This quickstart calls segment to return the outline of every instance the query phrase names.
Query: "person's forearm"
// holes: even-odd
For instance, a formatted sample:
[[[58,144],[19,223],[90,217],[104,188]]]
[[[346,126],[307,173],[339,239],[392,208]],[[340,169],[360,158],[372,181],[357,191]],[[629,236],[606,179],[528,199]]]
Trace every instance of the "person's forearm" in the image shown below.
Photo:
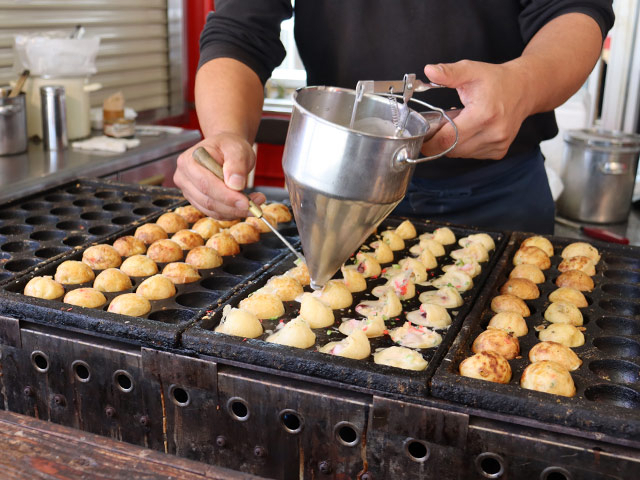
[[[600,56],[602,45],[602,35],[598,24],[589,16],[578,13],[569,13],[553,19],[538,31],[527,45],[521,57],[505,64],[514,67],[520,73],[523,83],[523,87],[527,93],[527,111],[531,114],[552,110],[562,104],[576,92],[586,80]]]
[[[222,132],[237,134],[246,139],[249,143],[253,143],[262,114],[263,98],[263,87],[256,73],[241,62],[228,58],[218,58],[208,62],[199,69],[196,78],[195,87],[196,109],[203,134],[207,138]]]

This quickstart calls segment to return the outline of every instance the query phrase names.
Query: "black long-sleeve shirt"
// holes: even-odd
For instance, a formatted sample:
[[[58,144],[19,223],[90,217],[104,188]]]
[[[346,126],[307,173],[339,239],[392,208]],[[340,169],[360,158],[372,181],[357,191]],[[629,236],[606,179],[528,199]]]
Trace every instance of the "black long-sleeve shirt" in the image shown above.
[[[367,79],[385,80],[402,78],[405,73],[415,73],[424,80],[423,68],[426,64],[455,62],[464,59],[493,63],[502,63],[519,57],[528,42],[544,24],[561,15],[570,12],[578,12],[591,16],[598,24],[604,37],[613,24],[612,0],[394,0],[295,0],[295,37],[300,56],[306,69],[308,85],[326,85],[354,88],[358,80]],[[290,0],[216,0],[216,11],[209,15],[200,40],[200,65],[214,58],[229,57],[239,60],[253,69],[264,83],[284,58],[285,50],[280,40],[280,23],[294,13]],[[533,150],[541,141],[555,137],[558,131],[553,111],[533,115],[525,119],[506,156]],[[442,159],[419,165],[415,173],[419,176],[448,176],[476,169],[493,162],[467,159]],[[461,106],[454,89],[436,89],[415,96],[433,104],[446,108]]]

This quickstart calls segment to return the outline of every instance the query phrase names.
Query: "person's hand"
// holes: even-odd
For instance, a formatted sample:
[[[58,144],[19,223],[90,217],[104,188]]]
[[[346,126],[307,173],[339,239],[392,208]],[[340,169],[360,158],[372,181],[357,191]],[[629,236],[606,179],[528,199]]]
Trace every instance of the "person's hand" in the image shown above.
[[[248,201],[246,196],[240,192],[246,185],[246,176],[255,164],[255,155],[251,145],[239,135],[228,133],[221,133],[205,139],[184,152],[177,158],[177,167],[174,177],[174,181],[191,204],[207,215],[222,220],[229,220],[248,216]],[[224,182],[219,179],[212,173],[197,163],[192,156],[194,150],[200,146],[204,147],[217,162],[223,166],[224,176]],[[262,193],[251,193],[251,199],[257,204],[262,204],[266,200]]]
[[[454,157],[486,159],[499,159],[503,158],[519,130],[522,122],[531,113],[527,100],[526,77],[515,64],[493,64],[464,60],[455,63],[434,65],[427,65],[424,71],[429,81],[456,89],[464,107],[460,114],[454,120],[459,132],[459,140],[457,145],[447,156]],[[447,122],[435,136],[423,144],[422,153],[426,155],[433,155],[443,151],[453,143],[455,136],[453,128]]]

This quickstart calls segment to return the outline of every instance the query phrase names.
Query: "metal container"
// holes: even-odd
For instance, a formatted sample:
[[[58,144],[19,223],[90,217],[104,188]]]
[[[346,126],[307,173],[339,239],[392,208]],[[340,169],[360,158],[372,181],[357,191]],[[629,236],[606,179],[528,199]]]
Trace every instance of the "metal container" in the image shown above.
[[[625,221],[629,215],[640,151],[640,135],[594,129],[570,130],[564,136],[565,146],[561,173],[564,189],[557,202],[558,215],[580,221],[594,223],[613,223]]]
[[[68,143],[66,116],[66,103],[64,87],[60,86],[51,85],[40,87],[43,140],[44,150],[62,150],[68,147]]]
[[[21,93],[15,97],[9,98],[10,87],[0,87],[0,155],[9,155],[22,153],[26,151],[28,143],[26,120],[26,115],[25,94]]]

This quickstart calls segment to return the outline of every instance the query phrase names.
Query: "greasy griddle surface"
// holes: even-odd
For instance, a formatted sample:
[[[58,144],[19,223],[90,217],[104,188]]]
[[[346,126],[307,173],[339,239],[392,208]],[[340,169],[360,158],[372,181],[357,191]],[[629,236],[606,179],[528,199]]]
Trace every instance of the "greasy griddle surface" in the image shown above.
[[[274,262],[286,255],[287,250],[272,232],[261,234],[259,243],[241,245],[241,254],[223,257],[223,263],[219,268],[198,270],[202,278],[195,282],[176,286],[176,294],[168,299],[151,301],[151,311],[142,317],[134,317],[107,312],[108,304],[118,295],[135,292],[138,285],[148,277],[131,277],[132,288],[121,292],[104,294],[107,299],[106,305],[95,309],[73,306],[59,300],[44,300],[22,295],[25,285],[35,276],[54,276],[58,266],[65,260],[81,260],[85,249],[78,247],[72,252],[33,271],[5,284],[0,295],[0,314],[50,325],[65,326],[87,330],[118,339],[126,339],[153,346],[176,347],[180,332],[207,311],[216,309],[225,298],[252,278],[258,275]],[[299,240],[295,226],[292,222],[279,224],[278,229],[292,244],[297,244]],[[117,238],[134,234],[138,225],[106,238],[101,243],[112,245]],[[92,287],[92,283],[65,286],[65,292],[83,287]],[[161,211],[150,218],[150,223],[165,212]],[[157,262],[159,274],[166,264]],[[183,262],[188,252],[183,250]],[[96,276],[101,271],[95,270]]]
[[[0,283],[32,270],[37,266],[69,253],[78,246],[87,246],[126,228],[166,208],[175,207],[186,202],[178,190],[159,187],[148,187],[104,181],[80,179],[35,194],[0,205]]]
[[[444,337],[441,346],[419,350],[429,363],[426,370],[418,372],[375,364],[373,360],[373,353],[377,349],[395,345],[388,335],[370,339],[372,354],[368,359],[354,360],[317,352],[317,348],[331,341],[338,341],[346,337],[337,330],[343,318],[364,318],[355,312],[354,308],[361,300],[377,300],[371,293],[372,287],[386,283],[385,278],[367,279],[367,291],[353,294],[354,300],[350,308],[334,311],[336,322],[331,328],[315,329],[316,344],[308,349],[300,349],[266,342],[267,332],[259,339],[247,339],[213,332],[220,322],[222,313],[220,309],[204,317],[182,335],[181,343],[186,349],[215,356],[337,381],[346,385],[403,394],[424,395],[428,393],[428,380],[453,339],[480,288],[506,241],[505,235],[498,232],[487,232],[495,241],[497,248],[490,253],[490,260],[482,264],[482,273],[474,279],[474,288],[462,294],[465,304],[455,309],[449,309],[453,324],[446,330],[436,330]],[[237,306],[239,302],[264,285],[271,277],[284,273],[294,266],[294,256],[290,255],[233,296],[224,305]],[[418,298],[421,292],[435,289],[435,287],[416,285],[416,297],[402,302],[404,311],[401,315],[386,322],[387,330],[404,325],[406,312],[418,309],[420,305]],[[299,314],[299,302],[285,302],[285,315],[279,319],[262,321],[266,331],[274,331],[280,321],[288,321]],[[438,258],[438,267],[430,272],[430,280],[442,274],[441,266],[452,263],[449,253],[454,249],[461,248],[457,244],[445,246],[446,256]],[[410,218],[419,235],[445,225]],[[405,241],[405,250],[394,252],[394,263],[409,255],[409,248],[420,242],[417,238]],[[448,225],[454,231],[457,240],[465,236],[481,232],[475,229]],[[405,219],[390,217],[381,224],[378,231],[394,228]],[[366,246],[378,239],[374,234],[365,241]],[[381,267],[391,267],[391,262]],[[342,278],[338,271],[335,278]],[[304,291],[312,291],[307,286]]]
[[[540,285],[540,298],[526,301],[532,313],[526,320],[530,333],[520,338],[521,356],[510,361],[513,374],[511,382],[504,385],[461,376],[458,372],[460,362],[473,354],[471,348],[473,341],[486,327],[493,314],[490,309],[490,301],[499,291],[513,268],[513,255],[524,239],[534,234],[514,233],[501,259],[482,293],[482,300],[467,317],[460,333],[432,380],[432,392],[435,396],[486,409],[528,417],[547,422],[636,439],[640,439],[640,417],[637,412],[640,407],[640,301],[640,248],[621,246],[594,241],[588,241],[601,252],[601,261],[596,265],[595,286],[593,292],[583,292],[589,303],[588,307],[580,308],[584,318],[585,345],[572,349],[583,361],[581,367],[571,373],[577,390],[576,396],[571,398],[523,389],[519,384],[523,370],[530,364],[528,357],[529,350],[538,342],[536,327],[549,325],[543,316],[549,304],[548,295],[558,288],[554,282],[560,274],[557,268],[562,259],[561,251],[566,246],[579,240],[548,236],[554,247],[551,269],[544,270],[546,281]]]

